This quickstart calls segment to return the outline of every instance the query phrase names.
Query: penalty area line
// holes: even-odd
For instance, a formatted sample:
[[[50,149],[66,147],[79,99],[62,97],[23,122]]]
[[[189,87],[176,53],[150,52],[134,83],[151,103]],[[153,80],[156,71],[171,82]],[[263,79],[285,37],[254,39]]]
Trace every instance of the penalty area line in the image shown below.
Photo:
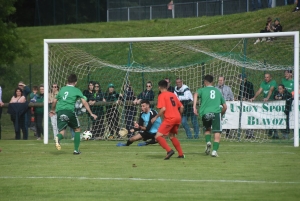
[[[5,176],[1,176],[0,179],[67,179],[88,180],[107,180],[128,181],[149,181],[170,182],[186,182],[203,183],[208,182],[229,183],[244,183],[265,184],[300,184],[300,181],[265,181],[245,180],[207,180],[203,179],[203,180],[183,179],[164,179],[134,178],[112,178],[92,177],[63,177],[51,176],[45,177],[31,176],[23,177]]]

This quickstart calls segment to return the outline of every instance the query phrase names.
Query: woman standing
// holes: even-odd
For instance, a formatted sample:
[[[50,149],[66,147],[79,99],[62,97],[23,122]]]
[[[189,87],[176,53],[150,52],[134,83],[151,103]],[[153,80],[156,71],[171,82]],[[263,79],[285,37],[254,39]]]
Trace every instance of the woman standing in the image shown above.
[[[15,130],[15,139],[18,140],[21,138],[20,130],[22,129],[23,137],[24,141],[28,139],[28,136],[26,136],[25,117],[27,109],[28,109],[28,104],[25,104],[26,103],[26,99],[24,95],[23,97],[23,92],[21,88],[20,89],[19,87],[15,89],[15,93],[14,94],[10,101],[11,104],[9,104],[8,113],[11,114],[11,119],[13,122]],[[22,103],[24,104],[20,104],[21,103]]]
[[[151,81],[147,81],[146,86],[146,90],[140,93],[136,99],[134,100],[134,104],[140,104],[141,100],[144,100],[153,101],[154,99],[155,94],[154,93],[152,89],[152,85],[153,86]],[[153,108],[153,104],[151,104],[151,108]]]
[[[49,92],[48,104],[49,102],[49,107],[51,110],[53,100],[54,100],[57,95],[59,91],[59,87],[58,84],[54,83],[53,85],[52,83],[52,88],[50,94]],[[54,140],[56,136],[59,132],[58,133],[57,122],[57,116],[56,114],[51,117],[50,118],[52,126],[54,138]]]
[[[95,103],[100,102],[105,102],[104,95],[105,94],[101,91],[101,87],[99,83],[100,82],[95,82],[94,85],[94,93],[92,98],[91,96],[89,103],[91,107],[93,114],[97,115],[97,119],[95,120],[91,116],[91,118],[93,122],[92,133],[94,137],[102,137],[104,134],[105,129],[104,124],[104,108],[103,106],[95,105]]]

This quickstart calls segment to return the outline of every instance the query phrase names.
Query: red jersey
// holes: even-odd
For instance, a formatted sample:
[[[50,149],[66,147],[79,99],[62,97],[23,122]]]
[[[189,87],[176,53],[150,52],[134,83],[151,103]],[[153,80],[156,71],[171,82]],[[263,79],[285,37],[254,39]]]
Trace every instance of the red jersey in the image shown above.
[[[168,91],[164,91],[166,92],[162,92],[158,97],[157,108],[161,109],[161,108],[165,107],[166,109],[164,113],[164,121],[172,122],[172,123],[176,124],[180,124],[181,122],[181,116],[179,110],[179,109],[182,105],[182,104],[179,100],[175,94]]]

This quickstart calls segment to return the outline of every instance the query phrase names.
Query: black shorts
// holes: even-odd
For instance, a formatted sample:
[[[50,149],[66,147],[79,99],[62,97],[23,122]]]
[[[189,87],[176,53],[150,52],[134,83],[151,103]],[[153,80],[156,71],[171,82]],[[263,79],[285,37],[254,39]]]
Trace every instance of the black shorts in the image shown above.
[[[154,133],[150,133],[146,131],[142,131],[144,132],[139,132],[139,133],[142,137],[144,142],[145,141],[149,139],[155,139],[155,137],[156,133],[152,134]]]

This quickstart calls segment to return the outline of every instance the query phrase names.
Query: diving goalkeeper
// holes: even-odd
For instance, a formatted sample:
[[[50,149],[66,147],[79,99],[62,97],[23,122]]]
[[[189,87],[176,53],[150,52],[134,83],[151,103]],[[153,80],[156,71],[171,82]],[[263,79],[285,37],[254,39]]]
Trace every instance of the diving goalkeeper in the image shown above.
[[[131,137],[127,140],[127,143],[118,143],[117,146],[127,146],[131,145],[134,141],[137,141],[143,139],[144,142],[138,144],[138,146],[144,146],[157,143],[155,139],[155,136],[159,127],[161,123],[161,119],[160,117],[155,120],[152,124],[151,119],[157,115],[156,111],[151,109],[150,106],[150,102],[147,100],[142,100],[141,103],[141,110],[142,112],[140,113],[139,122],[134,122],[134,129],[131,129],[130,132],[138,131],[138,134],[135,135]]]

